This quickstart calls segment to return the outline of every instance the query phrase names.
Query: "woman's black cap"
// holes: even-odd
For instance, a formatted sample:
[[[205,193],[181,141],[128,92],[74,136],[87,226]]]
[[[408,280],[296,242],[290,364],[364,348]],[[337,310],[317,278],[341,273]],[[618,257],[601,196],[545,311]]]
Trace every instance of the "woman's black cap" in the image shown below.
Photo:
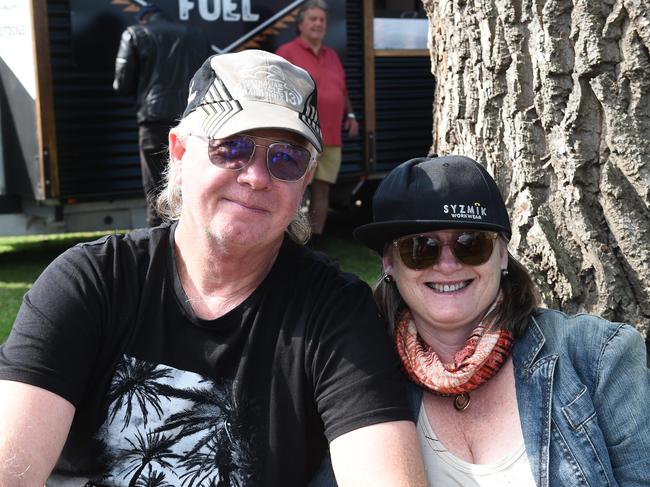
[[[385,177],[373,196],[373,223],[360,226],[352,232],[356,238],[370,248],[381,254],[385,244],[401,236],[451,228],[467,228],[502,232],[510,239],[511,227],[507,211],[500,191],[494,180],[483,166],[468,157],[454,156],[412,159],[398,166]]]

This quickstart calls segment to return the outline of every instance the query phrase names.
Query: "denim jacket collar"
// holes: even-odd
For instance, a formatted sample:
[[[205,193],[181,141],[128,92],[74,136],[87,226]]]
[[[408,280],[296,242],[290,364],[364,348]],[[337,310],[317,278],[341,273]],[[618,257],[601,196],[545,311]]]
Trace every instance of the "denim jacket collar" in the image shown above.
[[[528,458],[537,486],[542,487],[549,487],[549,467],[553,378],[556,363],[558,358],[558,354],[546,355],[540,354],[546,339],[540,327],[535,318],[531,317],[526,331],[523,337],[515,341],[512,353],[516,384],[516,393],[521,424]]]
[[[529,323],[523,336],[516,340],[512,351],[512,355],[515,366],[528,370],[532,369],[536,358],[545,344],[546,339],[539,325],[533,316],[529,318]]]

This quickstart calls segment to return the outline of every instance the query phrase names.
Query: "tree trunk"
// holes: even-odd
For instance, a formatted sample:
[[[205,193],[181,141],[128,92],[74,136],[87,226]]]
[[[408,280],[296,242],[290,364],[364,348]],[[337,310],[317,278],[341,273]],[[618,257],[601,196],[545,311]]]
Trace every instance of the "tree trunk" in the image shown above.
[[[645,334],[650,326],[650,10],[648,0],[423,0],[430,22],[432,71],[436,79],[432,153],[470,155],[485,165],[496,178],[507,201],[513,225],[512,251],[534,275],[546,305],[571,313],[584,311],[631,324]]]

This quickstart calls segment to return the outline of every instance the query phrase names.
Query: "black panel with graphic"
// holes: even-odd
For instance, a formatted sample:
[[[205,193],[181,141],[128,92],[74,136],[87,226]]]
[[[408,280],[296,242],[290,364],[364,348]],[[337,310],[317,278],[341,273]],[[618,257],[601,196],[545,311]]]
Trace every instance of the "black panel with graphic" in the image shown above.
[[[142,188],[138,150],[138,131],[132,97],[116,95],[112,89],[115,56],[123,27],[136,22],[135,15],[142,0],[47,0],[50,33],[60,182],[62,199],[99,199],[142,196]],[[295,36],[295,11],[303,0],[231,0],[224,2],[209,0],[157,0],[157,4],[172,18],[195,25],[207,35],[215,52],[251,48],[273,49]],[[345,2],[331,1],[330,6],[330,27],[325,42],[337,50],[345,60],[346,36]],[[223,5],[235,6],[226,13]]]

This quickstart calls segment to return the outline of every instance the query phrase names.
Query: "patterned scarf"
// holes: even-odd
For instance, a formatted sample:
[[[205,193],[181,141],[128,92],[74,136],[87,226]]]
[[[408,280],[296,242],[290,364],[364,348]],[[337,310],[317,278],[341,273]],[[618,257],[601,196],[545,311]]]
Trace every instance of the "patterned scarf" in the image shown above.
[[[494,321],[489,314],[504,300],[500,291],[498,296],[482,320],[474,330],[463,348],[455,353],[453,364],[443,364],[436,353],[419,336],[410,310],[406,309],[400,314],[395,331],[396,345],[404,368],[409,378],[417,384],[439,395],[465,395],[469,405],[469,392],[474,390],[494,376],[504,364],[509,356],[513,343],[513,334],[504,328],[490,331]]]

